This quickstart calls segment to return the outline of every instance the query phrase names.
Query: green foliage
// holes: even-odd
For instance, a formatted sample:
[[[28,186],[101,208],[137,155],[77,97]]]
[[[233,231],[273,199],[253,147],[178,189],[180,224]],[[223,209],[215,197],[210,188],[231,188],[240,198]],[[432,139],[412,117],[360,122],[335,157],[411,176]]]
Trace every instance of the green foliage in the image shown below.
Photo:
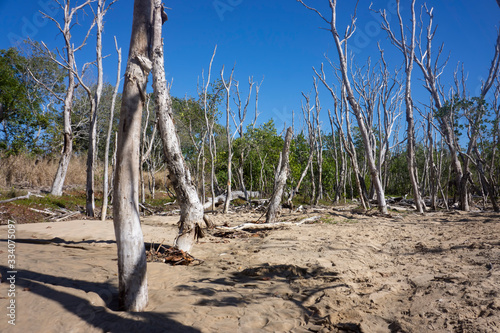
[[[27,151],[37,154],[50,150],[53,132],[53,125],[57,119],[56,112],[60,102],[52,97],[48,91],[38,86],[29,74],[28,69],[39,79],[46,83],[56,93],[60,93],[64,86],[63,82],[64,76],[57,66],[50,61],[47,54],[39,51],[34,47],[28,48],[24,57],[19,49],[11,48],[7,50],[0,50],[0,149],[7,154],[17,154]]]

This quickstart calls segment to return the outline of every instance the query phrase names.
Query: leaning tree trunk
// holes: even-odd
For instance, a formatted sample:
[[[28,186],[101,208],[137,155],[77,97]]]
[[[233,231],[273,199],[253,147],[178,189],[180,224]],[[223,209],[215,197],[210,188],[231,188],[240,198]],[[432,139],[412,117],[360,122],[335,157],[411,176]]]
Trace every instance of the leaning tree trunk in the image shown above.
[[[291,141],[293,133],[292,128],[288,127],[283,148],[281,162],[278,175],[277,175],[273,193],[271,198],[266,217],[266,223],[271,223],[275,221],[276,217],[280,210],[280,205],[283,193],[284,187],[286,183],[289,172],[289,168],[288,164],[289,160],[289,153]]]
[[[113,209],[114,225],[118,251],[119,293],[120,308],[129,311],[143,311],[148,303],[146,254],[140,222],[139,207],[139,182],[140,140],[141,122],[148,74],[151,66],[148,59],[150,34],[149,30],[151,22],[151,0],[135,0],[131,40],[123,90],[118,133],[117,156],[114,184],[114,196]]]
[[[163,8],[160,1],[156,0],[155,5],[153,19],[153,24],[154,34],[152,47],[153,65],[153,87],[155,95],[156,112],[160,134],[163,144],[163,148],[166,159],[169,172],[169,177],[175,190],[180,206],[180,210],[179,233],[175,241],[175,247],[186,252],[190,252],[192,248],[196,238],[201,230],[201,223],[203,223],[203,208],[197,194],[196,188],[184,160],[180,147],[180,143],[173,120],[172,103],[167,86],[165,78],[162,35],[161,31],[162,27],[162,12]]]

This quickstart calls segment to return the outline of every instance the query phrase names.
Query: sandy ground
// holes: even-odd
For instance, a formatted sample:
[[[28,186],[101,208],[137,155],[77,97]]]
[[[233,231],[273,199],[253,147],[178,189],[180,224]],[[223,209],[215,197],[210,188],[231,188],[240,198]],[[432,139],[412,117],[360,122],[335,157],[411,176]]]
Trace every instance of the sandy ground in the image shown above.
[[[18,225],[16,229],[16,259],[17,271],[15,287],[16,326],[8,324],[9,287],[7,270],[7,226],[0,227],[0,267],[4,282],[0,284],[0,332],[317,332],[500,332],[500,215],[492,213],[429,213],[424,216],[400,214],[390,218],[373,217],[329,210],[320,213],[328,223],[302,224],[240,238],[205,237],[195,248],[192,255],[205,261],[198,266],[172,266],[162,263],[148,263],[149,305],[144,313],[117,312],[117,255],[112,222],[78,221]],[[171,244],[176,232],[177,217],[148,217],[143,220],[144,241]],[[214,223],[236,225],[257,220],[258,214],[214,215]],[[280,219],[293,222],[317,214],[285,214]]]

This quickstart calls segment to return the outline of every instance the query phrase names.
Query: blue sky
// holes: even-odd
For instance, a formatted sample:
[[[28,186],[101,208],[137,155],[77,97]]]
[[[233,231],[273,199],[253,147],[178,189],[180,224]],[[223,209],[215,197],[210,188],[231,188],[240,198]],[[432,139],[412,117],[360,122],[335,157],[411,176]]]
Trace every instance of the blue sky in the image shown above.
[[[330,33],[320,29],[325,24],[312,12],[307,10],[294,0],[193,0],[189,1],[173,0],[166,2],[169,18],[163,29],[165,41],[166,70],[168,78],[173,79],[172,96],[196,95],[198,79],[203,70],[207,71],[215,44],[217,48],[212,75],[219,78],[222,65],[226,65],[226,73],[235,64],[235,78],[241,82],[241,90],[246,92],[248,76],[253,76],[256,82],[264,78],[259,97],[259,124],[273,117],[278,129],[282,129],[284,121],[291,125],[291,111],[295,110],[295,125],[300,128],[302,91],[309,92],[312,87],[312,66],[319,68],[326,52],[335,62],[336,52]],[[493,53],[493,48],[499,23],[500,9],[495,0],[433,0],[426,3],[434,8],[435,22],[438,26],[435,45],[445,42],[444,56],[451,56],[443,79],[449,80],[458,62],[464,62],[469,78],[469,88],[473,95],[480,85],[480,79],[486,76]],[[62,19],[62,10],[54,9],[52,0],[38,0],[14,1],[0,0],[0,49],[9,48],[17,39],[27,37],[44,42],[51,48],[62,47],[61,38],[53,23],[40,17],[39,10],[52,13],[58,21]],[[387,40],[385,33],[378,28],[376,15],[368,10],[371,1],[361,0],[358,7],[357,32],[349,44],[356,48],[356,62],[361,65],[370,57],[378,58],[376,42],[381,40],[390,68],[400,67],[403,58]],[[113,39],[115,35],[125,57],[128,53],[133,7],[133,0],[118,0],[107,15],[105,20],[103,53],[111,55],[105,59],[105,78],[114,84],[116,67],[116,58]],[[343,31],[350,20],[354,7],[354,1],[339,1],[338,18],[338,30]],[[89,39],[87,47],[76,55],[79,65],[92,60],[95,54],[93,40]],[[321,89],[322,117],[325,131],[330,132],[326,110],[332,105],[330,96]],[[90,17],[80,16],[80,26],[75,26],[73,32],[75,44],[79,43],[90,22]],[[416,100],[428,101],[428,95],[422,91],[418,78],[419,70],[415,67],[414,90]],[[374,0],[371,8],[392,10],[395,0]],[[308,0],[307,3],[328,15],[328,0]],[[403,1],[403,11],[407,13],[409,1]],[[397,22],[394,14],[391,23],[395,26]]]

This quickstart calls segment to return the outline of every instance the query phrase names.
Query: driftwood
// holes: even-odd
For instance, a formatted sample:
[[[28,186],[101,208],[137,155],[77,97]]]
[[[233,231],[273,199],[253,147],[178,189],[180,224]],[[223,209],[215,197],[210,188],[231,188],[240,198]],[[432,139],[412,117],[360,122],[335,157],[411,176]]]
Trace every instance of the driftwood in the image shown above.
[[[49,221],[55,222],[59,222],[74,216],[78,214],[80,214],[80,212],[76,211],[69,211],[65,209],[57,209],[54,211],[52,211],[47,208],[43,210],[36,209],[34,208],[29,207],[27,208],[31,210],[38,213],[45,214],[49,216]]]
[[[231,191],[231,196],[230,201],[235,200],[233,199],[241,198],[245,201],[245,193],[242,191]],[[214,198],[214,205],[218,205],[225,202],[226,198],[226,194],[222,194]],[[206,209],[210,208],[212,205],[212,198],[208,198],[208,200],[204,205],[203,203],[203,208]],[[259,192],[257,191],[247,191],[247,192],[250,198],[251,197],[259,196]]]
[[[245,223],[237,226],[231,227],[224,227],[222,226],[215,228],[221,230],[264,230],[279,229],[285,226],[301,225],[313,222],[319,220],[322,216],[314,216],[312,217],[305,218],[297,222],[285,222],[263,223]]]
[[[13,198],[0,201],[0,205],[1,204],[12,202],[18,200],[29,199],[31,195],[32,196],[43,197],[43,196],[35,194],[33,194],[30,192],[29,191],[26,195]]]

